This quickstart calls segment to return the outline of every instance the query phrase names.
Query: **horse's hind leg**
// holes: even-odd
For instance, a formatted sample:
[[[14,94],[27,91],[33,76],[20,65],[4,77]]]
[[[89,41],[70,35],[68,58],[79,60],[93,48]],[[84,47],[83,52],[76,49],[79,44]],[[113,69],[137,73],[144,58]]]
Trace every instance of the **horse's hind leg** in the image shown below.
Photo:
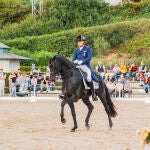
[[[68,103],[68,104],[70,107],[73,119],[74,123],[74,126],[71,130],[71,132],[75,132],[75,130],[76,130],[78,126],[77,127],[76,115],[74,105],[73,103]]]
[[[90,127],[89,124],[89,119],[94,108],[94,107],[91,103],[88,97],[84,98],[82,98],[83,102],[88,108],[88,113],[85,120],[85,125],[88,129]]]
[[[108,117],[109,125],[110,129],[111,129],[113,125],[110,114],[109,109],[109,107],[106,101],[106,97],[104,96],[102,96],[98,93],[97,93],[99,98],[100,98],[101,101],[104,107]]]
[[[61,103],[61,111],[60,118],[61,116],[61,121],[63,124],[66,123],[66,119],[64,117],[64,107],[66,103],[64,99]]]

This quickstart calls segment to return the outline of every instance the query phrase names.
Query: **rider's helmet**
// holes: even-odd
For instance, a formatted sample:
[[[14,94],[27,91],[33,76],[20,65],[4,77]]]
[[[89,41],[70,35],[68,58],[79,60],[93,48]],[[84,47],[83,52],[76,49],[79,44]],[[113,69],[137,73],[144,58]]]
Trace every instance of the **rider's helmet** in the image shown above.
[[[78,37],[77,35],[76,42],[82,41],[85,41],[85,37],[83,35],[79,35]]]

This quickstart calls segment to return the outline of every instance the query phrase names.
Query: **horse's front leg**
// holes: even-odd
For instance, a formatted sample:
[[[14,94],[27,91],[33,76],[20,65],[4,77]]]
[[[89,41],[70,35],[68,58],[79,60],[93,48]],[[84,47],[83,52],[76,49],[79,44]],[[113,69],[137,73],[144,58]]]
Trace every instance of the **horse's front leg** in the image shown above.
[[[88,113],[85,120],[85,125],[88,130],[90,128],[89,123],[89,119],[94,108],[94,107],[91,103],[89,99],[89,97],[84,97],[86,98],[82,98],[83,102],[88,108]]]
[[[61,114],[60,112],[61,121],[63,124],[66,123],[66,119],[64,117],[64,107],[66,103],[66,101],[64,99],[61,103]]]
[[[71,130],[71,132],[75,132],[75,130],[76,130],[78,126],[77,127],[76,115],[74,105],[73,103],[68,103],[68,104],[70,107],[73,119],[74,123],[74,126]]]

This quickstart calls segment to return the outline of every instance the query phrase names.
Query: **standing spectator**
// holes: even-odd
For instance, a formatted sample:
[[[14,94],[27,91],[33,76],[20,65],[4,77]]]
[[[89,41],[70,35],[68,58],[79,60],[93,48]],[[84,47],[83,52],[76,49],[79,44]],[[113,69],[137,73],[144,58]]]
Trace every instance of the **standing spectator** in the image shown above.
[[[105,67],[101,61],[99,61],[97,66],[96,67],[96,72],[102,76],[103,78],[105,75]]]
[[[12,71],[9,77],[9,84],[10,96],[12,97],[16,97],[16,79],[17,79],[16,75],[14,71]]]
[[[147,65],[146,67],[143,61],[141,61],[141,63],[138,69],[139,74],[141,71],[145,76],[147,69]]]
[[[135,62],[134,61],[131,65],[131,67],[129,69],[130,73],[129,71],[129,75],[130,79],[134,79],[136,76],[137,71],[138,73],[138,68]]]
[[[115,64],[115,65],[113,69],[113,76],[115,81],[116,81],[118,77],[120,72],[120,67],[119,69],[118,64]]]
[[[4,73],[2,68],[0,68],[0,96],[4,96],[4,90],[5,86],[6,74]]]
[[[111,61],[110,61],[108,66],[106,68],[106,78],[104,79],[107,79],[111,76],[113,76],[113,69],[114,67]]]
[[[123,62],[121,62],[119,69],[120,67],[120,74],[123,74],[125,77],[127,70],[127,69]]]
[[[143,73],[141,72],[143,71],[140,71],[137,77],[137,80],[140,81],[140,86],[143,86],[144,84],[144,79],[145,77]]]
[[[42,73],[40,68],[38,68],[38,70],[37,74],[38,72],[37,77],[37,84],[40,85],[42,80],[43,80]]]
[[[147,76],[149,75],[145,75],[144,82],[144,88],[146,93],[150,92],[150,77]]]

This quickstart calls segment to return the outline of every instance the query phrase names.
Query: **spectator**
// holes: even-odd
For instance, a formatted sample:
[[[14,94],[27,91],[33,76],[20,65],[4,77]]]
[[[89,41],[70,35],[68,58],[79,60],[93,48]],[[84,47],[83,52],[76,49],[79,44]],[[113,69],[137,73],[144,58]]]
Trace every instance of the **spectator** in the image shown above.
[[[129,75],[130,79],[134,79],[136,76],[136,72],[137,74],[138,70],[137,66],[135,62],[134,61],[131,65],[131,67],[129,69],[130,73],[129,71]]]
[[[42,73],[40,68],[38,68],[37,75],[38,76],[42,76]]]
[[[28,89],[28,80],[25,74],[21,74],[21,76],[19,82],[20,87],[19,91],[27,91]]]
[[[43,80],[42,73],[40,68],[38,68],[38,70],[37,74],[38,72],[37,77],[37,84],[40,85],[42,80]]]
[[[15,72],[13,70],[9,76],[8,81],[9,79],[9,86],[10,96],[12,97],[16,97],[16,81],[17,77]]]
[[[147,76],[149,75],[145,75],[144,82],[144,88],[146,93],[150,92],[150,77]]]
[[[30,91],[34,90],[35,93],[37,86],[37,80],[35,76],[33,76],[33,79],[32,77],[31,82]]]
[[[2,68],[0,68],[0,96],[4,96],[5,90],[4,91],[5,86],[6,74],[4,73]]]
[[[145,74],[147,70],[147,66],[145,66],[143,61],[141,61],[141,63],[138,69],[139,74],[141,71],[145,76]]]
[[[123,85],[123,87],[126,83],[126,80],[123,74],[121,74],[120,77],[121,82]]]
[[[108,80],[107,84],[106,85],[108,89],[110,95],[112,96],[115,91],[115,84],[111,81],[113,80]]]
[[[128,77],[126,80],[126,84],[125,82],[123,93],[125,94],[128,93],[129,94],[129,98],[132,92],[132,88],[130,83],[130,79]]]
[[[46,87],[46,91],[48,91],[48,82],[49,82],[47,78],[46,79],[46,75],[45,74],[43,80],[42,80],[40,85],[41,91],[42,93],[44,87],[45,89]]]
[[[119,69],[118,64],[115,64],[115,65],[113,69],[113,76],[115,81],[116,81],[118,77],[120,72],[120,67]]]
[[[118,83],[116,85],[116,95],[120,97],[122,97],[123,93],[123,84],[122,84],[120,79],[118,79]]]
[[[104,79],[105,73],[105,67],[101,61],[99,61],[97,66],[96,67],[96,72],[102,76]]]
[[[114,67],[111,61],[110,61],[108,66],[106,68],[106,78],[104,79],[107,79],[111,76],[113,76],[113,69]]]
[[[50,91],[53,91],[54,89],[55,84],[55,80],[53,80],[49,83]]]
[[[123,63],[122,61],[119,68],[120,68],[120,74],[123,74],[125,76],[127,72],[127,68],[126,67]]]
[[[140,81],[140,86],[143,86],[144,84],[144,79],[145,77],[143,73],[141,72],[143,71],[140,71],[137,77],[137,80]]]

